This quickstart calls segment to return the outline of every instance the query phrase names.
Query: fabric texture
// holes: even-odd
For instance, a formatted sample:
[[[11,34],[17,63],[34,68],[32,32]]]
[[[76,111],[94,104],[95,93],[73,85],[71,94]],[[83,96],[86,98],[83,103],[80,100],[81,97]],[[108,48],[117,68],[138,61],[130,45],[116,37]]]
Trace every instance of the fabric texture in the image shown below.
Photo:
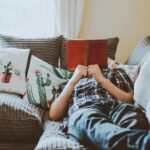
[[[3,150],[33,150],[35,148],[36,144],[36,142],[32,143],[25,143],[23,142],[24,143],[19,142],[18,144],[18,142],[14,143],[10,142],[11,143],[7,142],[1,143],[0,141],[0,149]]]
[[[15,37],[0,35],[0,47],[9,47],[30,49],[30,53],[29,60],[30,60],[31,55],[34,55],[45,61],[50,64],[56,66],[58,66],[58,60],[60,55],[60,51],[62,36],[52,38],[38,39],[23,39]]]
[[[25,49],[9,48],[0,48],[0,92],[5,92],[17,94],[24,95],[24,94],[26,91],[25,77],[26,75],[26,68],[28,59],[29,51],[30,51],[29,49]]]
[[[27,79],[27,93],[30,104],[31,103],[44,109],[49,109],[51,105],[52,101],[56,99],[60,93],[60,89],[61,85],[67,83],[73,73],[62,69],[61,68],[57,68],[41,60],[34,56],[32,56],[31,61],[29,68]]]
[[[135,100],[137,104],[141,105],[146,111],[146,114],[149,120],[150,123],[150,100],[149,102],[150,94],[149,90],[150,88],[149,80],[150,74],[150,52],[148,53],[147,53],[145,57],[142,60],[140,64],[140,71],[138,76],[135,82],[134,87],[134,100]]]
[[[115,56],[119,40],[119,38],[117,37],[112,38],[102,39],[103,40],[107,40],[108,51],[108,55],[110,58],[114,60],[115,58]],[[67,49],[67,39],[64,38],[62,42],[61,48],[60,61],[60,67],[66,69],[67,69],[68,62]]]
[[[70,140],[67,136],[62,130],[63,123],[62,122],[50,121],[46,121],[44,124],[44,130],[43,134],[40,139],[35,149],[36,150],[65,150],[69,149],[70,150],[84,150],[84,147],[78,143]]]
[[[132,81],[134,83],[137,77],[139,72],[140,67],[139,63],[138,65],[130,65],[119,63],[116,61],[109,58],[108,59],[108,68],[112,69],[117,68],[123,69],[125,71]]]
[[[128,62],[127,60],[127,64],[134,65],[135,65],[139,64],[142,59],[145,55],[146,53],[150,51],[150,36],[147,36],[143,38],[137,45],[129,57]]]
[[[97,83],[95,79],[93,78],[83,78],[77,83],[72,94],[72,100],[70,100],[69,115],[69,116],[71,115],[80,108],[96,103],[98,103],[100,104],[115,98],[104,89],[101,85],[102,84]],[[103,70],[103,75],[110,81],[115,85],[121,89],[126,92],[130,92],[133,91],[133,85],[131,81],[127,75],[123,70],[119,69],[109,70],[111,69],[107,69]]]
[[[150,141],[149,124],[147,119],[145,115],[142,111],[131,104],[115,100],[112,100],[100,105],[95,104],[88,107],[81,108],[81,109],[77,111],[70,117],[69,121],[68,134],[70,139],[80,143],[83,144],[90,149],[99,150],[97,149],[110,150],[125,150],[129,149],[140,150],[148,150],[150,147]]]
[[[33,105],[29,104],[28,100],[26,100],[26,98],[23,100],[19,97],[15,95],[2,93],[0,95],[0,140],[2,142],[10,143],[8,142],[29,142],[29,143],[37,141],[42,133],[43,129],[42,128],[43,118],[45,113],[46,112],[38,108]]]
[[[65,1],[59,0],[55,0],[54,4],[55,6],[55,17],[56,27],[55,25],[56,31],[56,35],[63,35],[68,38],[71,39],[75,39],[77,38],[80,31],[81,24],[83,19],[83,13],[85,0],[72,0],[74,1],[66,0]]]

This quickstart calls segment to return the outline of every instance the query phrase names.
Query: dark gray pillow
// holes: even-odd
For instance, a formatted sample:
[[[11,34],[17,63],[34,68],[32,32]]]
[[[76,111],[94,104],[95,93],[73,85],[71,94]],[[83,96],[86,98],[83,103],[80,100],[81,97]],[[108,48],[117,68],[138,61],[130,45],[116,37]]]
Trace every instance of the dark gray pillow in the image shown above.
[[[27,49],[26,48],[30,49],[30,54],[29,59],[30,61],[31,55],[34,55],[50,64],[56,66],[58,66],[58,62],[60,55],[61,42],[63,37],[63,36],[56,37],[52,38],[34,39],[24,39],[8,36],[0,35],[0,47],[8,47],[23,48]]]
[[[43,131],[43,127],[42,127],[44,115],[45,115],[45,111],[38,108],[33,105],[29,104],[30,103],[26,100],[23,100],[19,97],[18,96],[9,94],[1,93],[0,96],[0,142],[34,142],[38,140],[41,135]]]
[[[106,39],[108,44],[108,57],[109,57],[114,60],[115,60],[115,56],[119,40],[119,38],[117,37],[113,37],[115,38],[108,38]],[[64,38],[62,42],[61,50],[60,57],[60,64],[61,68],[67,69],[67,39]]]
[[[140,62],[147,52],[150,52],[150,36],[147,36],[145,37],[140,41],[132,52],[127,61],[127,64],[131,65],[135,65],[139,63],[140,63]]]

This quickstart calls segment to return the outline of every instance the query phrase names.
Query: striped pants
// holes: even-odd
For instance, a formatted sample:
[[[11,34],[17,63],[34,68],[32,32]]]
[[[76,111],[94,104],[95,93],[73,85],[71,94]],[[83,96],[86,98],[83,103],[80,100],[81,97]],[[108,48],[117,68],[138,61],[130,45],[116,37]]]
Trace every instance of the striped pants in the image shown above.
[[[147,119],[142,111],[134,105],[119,101],[113,100],[107,102],[103,104],[95,104],[81,108],[70,116],[68,126],[68,132],[69,138],[84,145],[90,150],[94,150],[98,149],[103,150],[150,150],[150,139],[149,124]]]

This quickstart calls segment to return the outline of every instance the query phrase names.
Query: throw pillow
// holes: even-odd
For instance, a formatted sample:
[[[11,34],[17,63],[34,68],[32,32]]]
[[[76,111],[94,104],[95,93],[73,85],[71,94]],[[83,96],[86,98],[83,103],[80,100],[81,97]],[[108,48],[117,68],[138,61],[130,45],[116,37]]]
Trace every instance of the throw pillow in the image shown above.
[[[128,75],[133,83],[134,83],[138,75],[140,65],[128,65],[119,63],[116,61],[109,58],[108,59],[108,68],[112,69],[116,68],[120,68],[124,70]]]
[[[25,91],[26,91],[25,76],[26,67],[29,53],[29,49],[24,49],[8,48],[0,48],[0,92],[5,92],[17,94],[22,95],[24,95]]]
[[[114,60],[115,58],[116,50],[118,45],[119,39],[118,37],[116,37],[112,38],[102,39],[103,40],[107,40],[108,52],[108,56],[112,59]],[[60,64],[61,68],[66,69],[67,69],[68,62],[67,57],[67,39],[64,38],[62,42],[61,49],[60,60]]]
[[[4,47],[6,48],[11,47],[25,49],[30,49],[30,53],[29,58],[30,61],[31,55],[34,55],[50,64],[55,65],[53,66],[58,66],[58,62],[60,55],[60,51],[61,43],[63,36],[61,36],[50,38],[36,38],[32,39],[26,38],[19,38],[10,36],[0,35],[0,47]],[[29,66],[29,61],[28,63]]]
[[[60,68],[56,68],[53,66],[45,62],[34,56],[31,57],[31,62],[29,68],[27,80],[27,92],[28,98],[30,103],[34,104],[42,108],[46,109],[50,108],[50,106],[53,100],[58,96],[61,91],[61,87],[65,84],[66,84],[69,79],[72,75],[73,73],[62,69]]]
[[[143,59],[140,64],[140,69],[139,74],[135,82],[134,89],[134,100],[145,109],[146,109],[146,115],[148,112],[148,116],[147,114],[149,121],[150,121],[150,93],[149,88],[150,90],[150,51]]]
[[[147,36],[141,40],[137,45],[131,54],[131,55],[128,60],[127,63],[127,64],[134,65],[141,63],[140,62],[147,52],[150,52],[150,36]]]

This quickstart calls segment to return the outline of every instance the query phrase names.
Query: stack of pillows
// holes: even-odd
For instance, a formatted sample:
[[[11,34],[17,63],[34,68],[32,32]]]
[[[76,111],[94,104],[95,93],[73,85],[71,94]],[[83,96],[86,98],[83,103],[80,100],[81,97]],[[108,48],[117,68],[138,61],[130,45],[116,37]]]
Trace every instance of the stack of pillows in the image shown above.
[[[3,93],[14,94],[19,96],[33,104],[42,108],[47,109],[50,104],[51,100],[53,99],[53,95],[57,95],[57,89],[58,89],[57,85],[66,82],[66,78],[71,74],[62,71],[58,72],[56,68],[58,65],[59,53],[60,45],[61,47],[62,36],[52,38],[42,39],[22,39],[13,37],[5,36],[0,35],[0,92]],[[53,75],[53,73],[59,75],[58,81],[57,76]],[[48,66],[48,63],[53,64]],[[55,71],[57,72],[53,72],[53,68]],[[36,57],[32,55],[38,56]],[[61,75],[61,80],[60,78]]]
[[[67,60],[66,39],[62,43],[60,62],[63,69],[56,66],[58,65],[48,63],[33,55],[31,57],[30,64],[28,64],[28,57],[30,57],[29,52],[30,54],[30,49],[10,48],[12,47],[4,48],[0,48],[0,83],[1,81],[0,88],[0,92],[5,92],[13,94],[21,95],[31,103],[37,106],[46,110],[50,108],[52,101],[60,94],[61,90],[61,85],[66,84],[71,77],[73,72],[67,70]],[[122,64],[115,61],[115,54],[119,39],[117,38],[113,38],[111,39],[107,39],[108,53],[109,56],[108,61],[108,68],[112,69],[116,68],[120,68],[124,70],[129,76],[133,83],[134,83],[138,75],[140,66],[139,63],[140,62],[135,55],[136,48],[134,51],[134,55],[131,56],[128,61],[128,64]],[[26,77],[26,69],[28,65],[28,71]],[[150,49],[147,47],[146,53]],[[138,58],[142,60],[142,55],[141,58],[139,56]],[[132,57],[136,57],[135,61]],[[131,60],[134,60],[134,65]]]

